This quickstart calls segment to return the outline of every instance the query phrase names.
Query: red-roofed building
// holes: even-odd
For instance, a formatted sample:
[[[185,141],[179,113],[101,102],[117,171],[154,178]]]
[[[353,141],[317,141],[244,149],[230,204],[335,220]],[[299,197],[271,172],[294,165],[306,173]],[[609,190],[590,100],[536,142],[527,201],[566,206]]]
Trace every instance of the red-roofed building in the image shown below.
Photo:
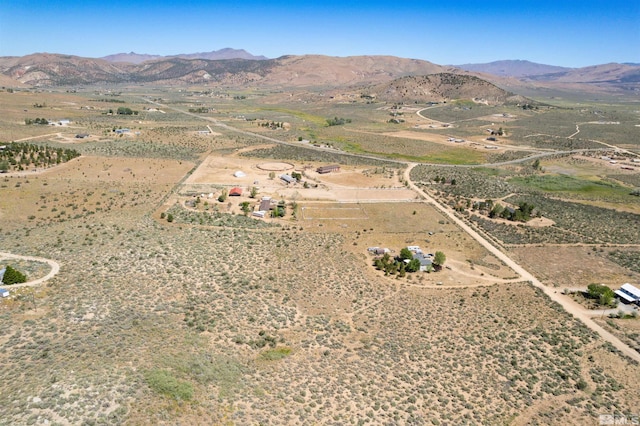
[[[242,194],[242,189],[238,187],[235,187],[230,189],[228,195],[231,196],[241,196]]]

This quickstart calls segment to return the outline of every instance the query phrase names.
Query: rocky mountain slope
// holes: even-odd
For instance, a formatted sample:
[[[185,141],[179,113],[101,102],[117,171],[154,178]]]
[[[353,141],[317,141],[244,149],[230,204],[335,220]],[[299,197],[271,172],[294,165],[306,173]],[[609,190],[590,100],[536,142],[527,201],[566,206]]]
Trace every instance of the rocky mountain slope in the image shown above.
[[[424,76],[409,76],[365,88],[363,94],[388,102],[441,102],[456,99],[465,99],[480,103],[492,105],[498,104],[528,102],[526,98],[506,91],[487,81],[471,75],[448,73],[438,73]]]
[[[245,85],[249,84],[311,86],[336,86],[360,83],[377,83],[408,75],[421,75],[452,70],[426,61],[384,56],[331,57],[314,55],[290,56],[267,60],[228,59],[224,60],[189,59],[174,57],[134,64],[71,56],[44,53],[18,57],[0,57],[0,73],[22,83],[34,86],[59,86],[124,83],[167,84],[197,84],[216,83],[226,85]]]

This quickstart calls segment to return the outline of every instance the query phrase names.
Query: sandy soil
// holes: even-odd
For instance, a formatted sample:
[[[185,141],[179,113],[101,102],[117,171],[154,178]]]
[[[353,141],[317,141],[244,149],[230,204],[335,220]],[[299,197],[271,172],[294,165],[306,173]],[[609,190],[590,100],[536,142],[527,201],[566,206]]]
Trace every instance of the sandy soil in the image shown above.
[[[409,201],[417,199],[417,195],[400,183],[398,176],[388,177],[382,174],[372,174],[367,167],[341,167],[341,171],[327,174],[317,174],[314,169],[323,164],[308,164],[292,163],[293,169],[305,174],[311,187],[305,189],[303,184],[287,184],[277,177],[283,173],[290,174],[290,170],[283,172],[274,172],[267,170],[270,163],[275,166],[289,164],[282,162],[272,162],[232,155],[223,157],[213,155],[206,158],[193,174],[184,183],[184,191],[208,193],[218,187],[227,187],[240,186],[248,193],[253,186],[259,187],[259,196],[270,196],[281,199],[338,201],[343,202]],[[233,176],[236,171],[243,171],[247,176],[239,177]],[[269,173],[275,173],[275,179],[269,179]]]

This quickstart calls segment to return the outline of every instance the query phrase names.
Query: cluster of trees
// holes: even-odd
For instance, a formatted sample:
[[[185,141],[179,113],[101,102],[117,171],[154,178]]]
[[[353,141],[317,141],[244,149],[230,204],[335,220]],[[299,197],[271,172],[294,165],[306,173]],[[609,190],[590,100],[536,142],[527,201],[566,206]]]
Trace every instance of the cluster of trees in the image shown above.
[[[125,101],[120,99],[106,98],[103,98],[99,99],[92,99],[91,101],[96,102],[100,102],[117,103],[125,103]]]
[[[137,111],[132,110],[131,108],[125,107],[119,107],[116,112],[118,116],[119,115],[138,115],[139,112]]]
[[[420,259],[414,258],[414,254],[406,247],[401,250],[399,256],[393,258],[389,253],[385,253],[382,257],[375,259],[374,264],[376,269],[384,271],[386,275],[392,275],[396,274],[400,277],[404,277],[407,273],[411,273],[419,271],[421,266]],[[433,267],[426,272],[436,271],[440,270],[446,261],[446,256],[442,251],[437,251],[434,255],[432,262]]]
[[[36,119],[25,118],[25,124],[28,125],[36,124],[37,125],[48,125],[49,123],[49,121],[47,119],[43,118],[34,118]]]
[[[276,122],[272,121],[270,122],[268,121],[266,122],[258,124],[262,127],[266,127],[273,130],[274,129],[280,129],[284,128],[284,123],[282,122]]]
[[[271,212],[272,217],[276,218],[283,217],[285,216],[286,210],[286,204],[284,200],[281,200],[278,204]]]
[[[27,281],[27,278],[25,274],[21,272],[9,265],[6,268],[2,281],[3,284],[9,285],[23,283]]]
[[[333,117],[335,118],[327,119],[326,121],[328,126],[332,126],[343,125],[349,123],[353,122],[352,121],[351,119],[345,118]]]
[[[174,216],[171,214],[170,213],[168,214],[164,212],[162,212],[160,216],[161,219],[165,219],[165,217],[168,222],[173,222],[174,220]]]
[[[191,113],[208,113],[210,112],[209,108],[205,107],[199,107],[197,108],[189,108],[188,112],[189,111]]]
[[[506,219],[512,221],[522,222],[526,222],[531,219],[531,216],[536,206],[523,201],[524,202],[520,202],[517,208],[505,207],[498,203],[494,204],[489,212],[488,216],[491,218],[501,218]]]
[[[401,277],[405,276],[407,271],[407,264],[393,257],[388,253],[386,253],[380,258],[375,259],[374,264],[376,269],[384,271],[385,276],[397,274]],[[419,268],[419,260],[418,262],[418,270]]]
[[[606,306],[615,306],[615,293],[608,286],[596,283],[588,284],[587,291],[587,297],[588,297],[597,301],[599,305]]]
[[[447,183],[447,179],[444,177],[437,176],[433,179],[435,182],[436,183],[440,183],[444,184]],[[456,183],[457,183],[455,178],[452,178],[450,182],[451,185],[456,185]]]
[[[81,155],[80,153],[72,149],[54,148],[47,146],[13,142],[7,145],[0,152],[0,172],[6,172],[10,170],[22,171],[29,167],[47,167],[66,162]]]

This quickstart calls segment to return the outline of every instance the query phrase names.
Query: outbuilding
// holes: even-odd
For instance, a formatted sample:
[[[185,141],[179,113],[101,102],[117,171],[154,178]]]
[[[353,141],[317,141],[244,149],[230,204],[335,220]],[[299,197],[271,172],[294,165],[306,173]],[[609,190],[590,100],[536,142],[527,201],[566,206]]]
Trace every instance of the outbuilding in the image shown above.
[[[281,175],[280,174],[280,179],[284,181],[288,184],[292,184],[291,183],[295,184],[297,181],[297,179],[289,175],[285,174]]]
[[[0,288],[0,297],[5,298],[3,297],[8,297],[10,293],[9,292],[9,291],[3,288]]]
[[[243,191],[242,192],[242,188],[236,187],[234,187],[230,189],[228,195],[231,196],[241,196]]]
[[[262,197],[259,207],[259,211],[267,211],[271,210],[272,206],[271,207],[272,202],[271,201],[271,197],[270,197],[264,196],[266,197]]]
[[[619,290],[613,291],[624,303],[634,303],[640,305],[640,289],[636,287],[629,283],[624,283]]]
[[[324,174],[333,172],[338,171],[340,170],[340,166],[336,164],[332,165],[328,165],[319,167],[315,171],[320,174]]]

